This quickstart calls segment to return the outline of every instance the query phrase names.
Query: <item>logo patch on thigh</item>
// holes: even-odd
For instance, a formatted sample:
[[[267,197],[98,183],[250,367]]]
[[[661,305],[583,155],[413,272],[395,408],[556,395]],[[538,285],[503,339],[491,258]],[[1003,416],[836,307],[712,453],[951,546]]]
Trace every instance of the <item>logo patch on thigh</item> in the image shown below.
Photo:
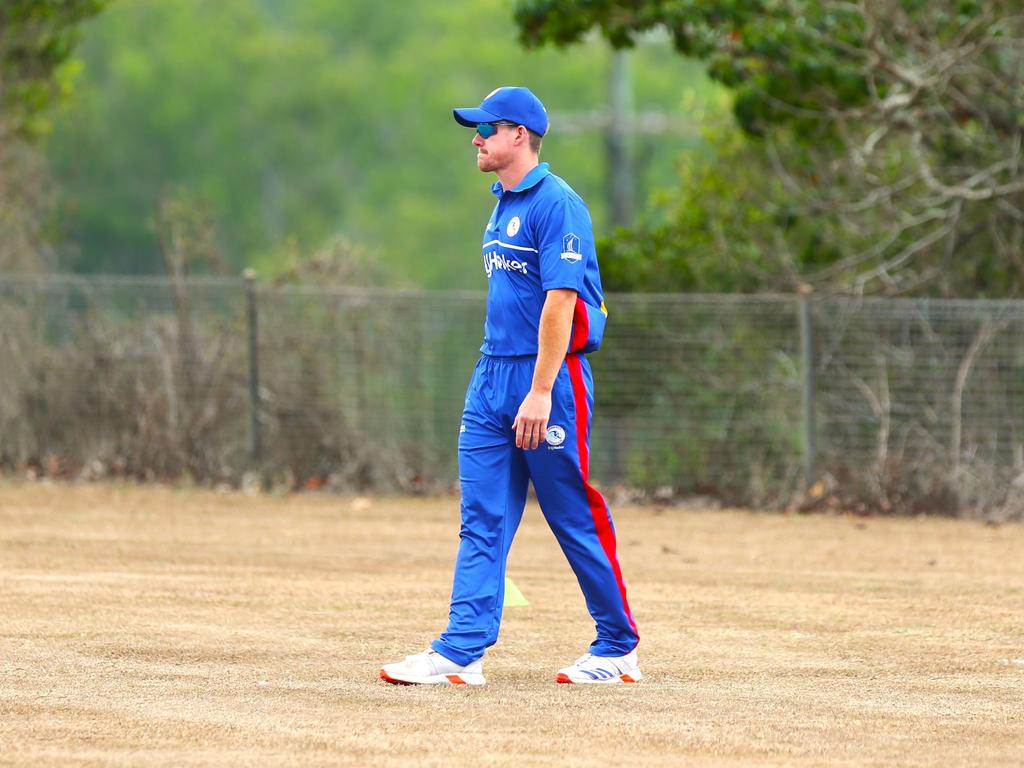
[[[565,429],[557,425],[550,425],[547,430],[545,441],[550,449],[558,449],[562,448],[566,435]]]

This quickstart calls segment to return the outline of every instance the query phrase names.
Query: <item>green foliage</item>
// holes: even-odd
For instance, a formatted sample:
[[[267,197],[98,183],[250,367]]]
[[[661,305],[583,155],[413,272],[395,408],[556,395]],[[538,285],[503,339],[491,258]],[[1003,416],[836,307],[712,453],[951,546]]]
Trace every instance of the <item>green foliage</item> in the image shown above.
[[[680,188],[663,203],[663,222],[620,233],[607,243],[610,285],[629,289],[771,290],[807,282],[823,289],[986,296],[1024,296],[1024,166],[1020,164],[1022,94],[1020,80],[1024,19],[1016,0],[946,0],[858,5],[837,0],[800,0],[796,2],[680,0],[519,0],[515,11],[522,41],[529,46],[577,44],[594,28],[614,45],[628,47],[653,28],[666,28],[678,52],[704,60],[711,77],[733,90],[733,115],[749,141],[720,136],[713,160],[692,157],[684,161]]]
[[[98,12],[105,4],[100,0],[3,0],[0,4],[0,271],[42,271],[52,268],[47,217],[52,209],[53,188],[38,141],[49,132],[53,105],[68,95],[78,72],[78,62],[71,57],[83,21]]]
[[[756,0],[518,0],[515,13],[522,43],[533,48],[549,42],[561,47],[581,42],[594,27],[615,47],[629,47],[651,29],[667,29],[679,54],[707,61],[709,76],[736,91],[735,112],[738,123],[751,135],[762,135],[769,124],[790,123],[808,137],[821,133],[821,106],[837,103],[852,107],[866,103],[876,82],[868,82],[862,63],[865,53],[865,19],[858,4],[812,0],[784,3]],[[902,2],[902,22],[928,29],[937,46],[952,44],[970,22],[976,22],[985,5],[979,0],[948,0],[943,8],[927,2]]]
[[[82,48],[86,64],[78,99],[64,114],[49,151],[63,190],[64,265],[79,271],[148,272],[162,271],[152,220],[162,198],[183,188],[206,205],[219,230],[221,250],[234,268],[249,265],[270,276],[289,266],[293,253],[310,253],[336,237],[372,247],[392,282],[439,287],[483,287],[476,243],[493,203],[487,178],[475,169],[470,133],[452,121],[451,107],[476,104],[498,84],[529,84],[544,99],[554,119],[542,156],[589,200],[599,231],[604,220],[602,135],[596,127],[576,134],[560,130],[559,115],[599,110],[606,102],[607,46],[596,40],[570,52],[521,50],[506,0],[469,0],[384,4],[370,0],[282,2],[274,0],[152,0],[115,4],[91,28]],[[637,105],[684,117],[684,83],[698,106],[709,86],[695,65],[678,59],[664,40],[643,46],[634,57]],[[671,157],[685,145],[683,139],[660,137],[642,145],[645,189],[672,181]]]
[[[810,130],[814,124],[799,120],[799,110],[814,106],[821,92],[842,93],[850,104],[864,99],[868,89],[854,62],[843,54],[859,37],[864,23],[854,4],[836,5],[817,2],[782,4],[756,0],[675,0],[635,0],[627,3],[608,0],[521,0],[515,9],[523,43],[533,47],[549,41],[562,46],[578,42],[594,26],[616,47],[632,47],[640,34],[655,28],[667,28],[678,53],[707,61],[710,76],[736,91],[735,112],[739,124],[752,135],[761,135],[766,124],[791,120]]]
[[[837,235],[828,219],[803,216],[796,210],[792,193],[766,158],[763,142],[750,140],[720,115],[714,116],[706,132],[704,152],[682,154],[677,163],[677,184],[656,194],[638,227],[619,231],[599,242],[603,279],[607,290],[623,291],[755,293],[760,292],[792,292],[799,288],[804,274],[834,262],[839,257],[830,240]],[[784,150],[795,165],[801,146],[790,137]]]
[[[4,124],[0,136],[34,139],[47,132],[46,110],[62,95],[67,93],[75,71],[69,60],[79,37],[81,22],[100,12],[106,0],[5,0],[0,6],[0,120]]]

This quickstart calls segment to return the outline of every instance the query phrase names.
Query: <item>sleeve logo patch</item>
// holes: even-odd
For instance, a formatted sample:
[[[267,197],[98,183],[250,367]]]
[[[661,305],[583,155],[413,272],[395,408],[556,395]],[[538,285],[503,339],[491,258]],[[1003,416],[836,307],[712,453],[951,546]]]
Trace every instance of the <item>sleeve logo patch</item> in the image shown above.
[[[580,238],[572,232],[563,237],[561,259],[569,261],[574,263],[579,261],[582,257],[580,250]]]

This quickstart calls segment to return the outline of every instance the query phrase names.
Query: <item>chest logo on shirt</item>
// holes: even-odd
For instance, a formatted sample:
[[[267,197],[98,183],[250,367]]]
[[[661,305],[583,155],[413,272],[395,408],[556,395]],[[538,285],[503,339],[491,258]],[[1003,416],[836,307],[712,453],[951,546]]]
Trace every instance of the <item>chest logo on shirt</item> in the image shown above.
[[[572,232],[563,237],[563,241],[561,259],[574,263],[579,261],[582,257],[580,250],[580,238]]]
[[[527,274],[527,265],[525,261],[511,259],[496,251],[492,250],[483,254],[483,261],[486,274],[488,278],[491,278],[495,270],[501,270],[509,272],[518,272],[523,274]]]
[[[521,227],[521,221],[519,216],[513,216],[509,221],[506,228],[506,233],[508,237],[514,237],[519,231]]]

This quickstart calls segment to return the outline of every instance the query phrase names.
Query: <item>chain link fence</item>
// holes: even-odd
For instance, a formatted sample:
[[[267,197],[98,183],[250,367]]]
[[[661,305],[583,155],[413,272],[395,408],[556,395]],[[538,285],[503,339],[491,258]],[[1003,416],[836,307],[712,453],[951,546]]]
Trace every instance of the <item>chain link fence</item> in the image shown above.
[[[460,408],[482,335],[484,296],[480,293],[262,286],[242,280],[0,275],[0,464],[12,470],[86,477],[117,475],[237,484],[252,481],[297,487],[363,488],[411,491],[454,487]],[[600,483],[660,496],[699,494],[758,507],[858,507],[897,512],[976,512],[1018,518],[1024,505],[1024,452],[1024,302],[905,300],[781,296],[612,295],[605,347],[591,358],[598,387],[592,439],[592,474]]]

